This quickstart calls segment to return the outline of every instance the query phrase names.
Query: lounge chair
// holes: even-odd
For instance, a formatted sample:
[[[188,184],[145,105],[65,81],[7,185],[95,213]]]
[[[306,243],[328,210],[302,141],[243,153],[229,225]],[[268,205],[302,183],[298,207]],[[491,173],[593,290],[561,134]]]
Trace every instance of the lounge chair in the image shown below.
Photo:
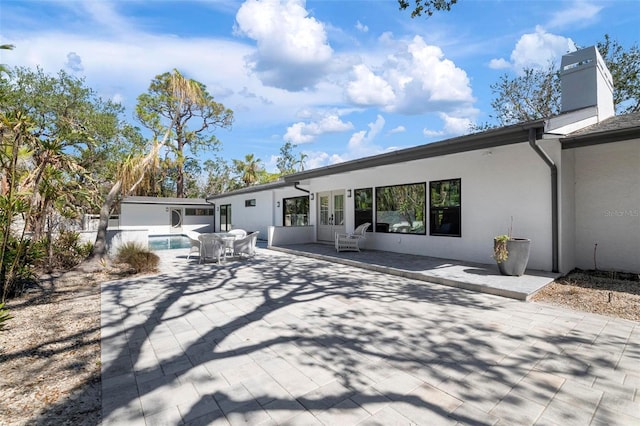
[[[213,234],[203,234],[199,236],[199,240],[201,244],[200,249],[200,263],[204,262],[208,259],[216,259],[217,262],[220,263],[221,256],[224,256],[225,252],[225,247],[223,242]]]
[[[255,255],[255,249],[259,232],[259,230],[239,239],[236,239],[233,243],[233,247],[234,255],[241,257],[244,255],[251,257]]]
[[[365,223],[360,225],[355,229],[353,233],[347,234],[336,233],[335,238],[335,245],[337,252],[344,251],[360,251],[359,245],[360,241],[366,239],[366,232],[371,223]]]

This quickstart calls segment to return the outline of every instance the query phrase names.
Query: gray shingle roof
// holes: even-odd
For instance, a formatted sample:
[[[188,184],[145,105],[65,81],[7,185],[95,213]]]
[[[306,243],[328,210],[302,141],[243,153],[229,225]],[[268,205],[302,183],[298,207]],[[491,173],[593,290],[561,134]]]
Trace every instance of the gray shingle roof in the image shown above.
[[[640,112],[611,117],[601,122],[576,131],[560,139],[563,149],[575,148],[577,147],[635,139],[640,138]]]

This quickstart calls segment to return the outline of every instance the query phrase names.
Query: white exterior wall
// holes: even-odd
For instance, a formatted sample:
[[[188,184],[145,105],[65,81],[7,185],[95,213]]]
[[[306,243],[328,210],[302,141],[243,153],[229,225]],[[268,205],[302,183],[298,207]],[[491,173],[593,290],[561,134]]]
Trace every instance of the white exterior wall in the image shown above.
[[[576,267],[575,252],[576,245],[575,222],[576,209],[575,204],[575,171],[574,150],[562,150],[562,166],[559,172],[561,181],[559,197],[559,202],[561,206],[560,223],[561,246],[560,249],[560,260],[559,271],[566,274]]]
[[[268,190],[258,192],[233,195],[215,199],[216,231],[220,230],[220,215],[219,206],[231,204],[231,221],[232,229],[243,229],[247,231],[260,231],[259,239],[263,240],[267,239],[268,226],[273,225],[274,219],[274,211],[275,205],[273,191]],[[256,199],[256,206],[245,207],[245,200]]]
[[[552,270],[551,199],[551,180],[549,168],[527,143],[512,145],[409,162],[314,179],[308,184],[313,193],[339,189],[357,189],[390,185],[418,183],[439,180],[461,178],[462,214],[462,237],[446,237],[426,235],[369,233],[364,247],[380,250],[409,253],[483,263],[492,263],[493,237],[508,232],[513,216],[513,236],[530,238],[532,242],[529,269]],[[557,140],[540,141],[540,145],[548,152],[554,161],[559,161],[560,152]],[[353,230],[354,210],[353,199],[346,198],[346,230]],[[427,224],[429,215],[427,199]]]
[[[166,235],[183,231],[211,232],[213,229],[213,220],[214,216],[185,216],[185,208],[213,208],[213,206],[207,205],[169,205],[165,204],[121,203],[120,225],[119,228],[124,230],[129,229],[147,229],[149,235]],[[182,227],[179,231],[171,227],[171,209],[181,209],[182,215]]]
[[[575,163],[575,245],[576,267],[583,269],[594,269],[624,271],[640,273],[640,139],[628,141],[596,145],[572,149]],[[596,261],[594,265],[594,249]]]

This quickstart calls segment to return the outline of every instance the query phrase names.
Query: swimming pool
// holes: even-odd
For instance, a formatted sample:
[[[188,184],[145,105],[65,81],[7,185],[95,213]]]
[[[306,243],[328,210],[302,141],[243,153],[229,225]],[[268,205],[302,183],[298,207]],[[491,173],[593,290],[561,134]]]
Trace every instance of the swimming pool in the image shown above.
[[[149,249],[153,251],[173,249],[186,248],[190,248],[191,244],[189,238],[184,235],[179,235],[154,235],[148,237],[148,241]]]

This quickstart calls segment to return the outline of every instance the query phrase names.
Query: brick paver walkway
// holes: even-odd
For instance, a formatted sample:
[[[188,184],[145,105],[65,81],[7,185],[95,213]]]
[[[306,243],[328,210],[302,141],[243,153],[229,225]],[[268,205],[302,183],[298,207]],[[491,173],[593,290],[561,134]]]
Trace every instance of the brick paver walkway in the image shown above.
[[[186,251],[163,252],[163,274],[105,283],[102,288],[102,348],[103,424],[190,424],[290,424],[294,425],[405,424],[535,424],[582,425],[640,424],[640,324],[536,303],[527,303],[262,249],[253,260],[199,265],[196,259],[186,261]]]

